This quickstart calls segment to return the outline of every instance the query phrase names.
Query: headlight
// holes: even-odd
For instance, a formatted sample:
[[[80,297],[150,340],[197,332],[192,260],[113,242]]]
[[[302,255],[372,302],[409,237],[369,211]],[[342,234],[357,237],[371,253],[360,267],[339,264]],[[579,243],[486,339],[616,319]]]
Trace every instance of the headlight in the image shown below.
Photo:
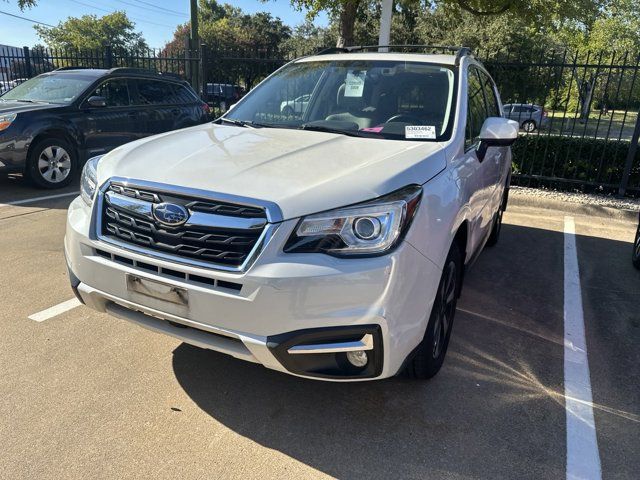
[[[87,205],[91,206],[96,192],[97,184],[97,167],[99,160],[103,157],[102,156],[91,157],[86,163],[82,171],[80,186],[81,190],[81,196]]]
[[[0,131],[2,131],[8,128],[17,117],[17,114],[13,113],[9,113],[11,114],[0,114]]]
[[[420,186],[412,185],[396,192],[369,202],[326,212],[303,217],[285,246],[285,252],[325,253],[337,256],[378,255],[387,253],[399,243],[410,225],[420,201],[422,190]]]

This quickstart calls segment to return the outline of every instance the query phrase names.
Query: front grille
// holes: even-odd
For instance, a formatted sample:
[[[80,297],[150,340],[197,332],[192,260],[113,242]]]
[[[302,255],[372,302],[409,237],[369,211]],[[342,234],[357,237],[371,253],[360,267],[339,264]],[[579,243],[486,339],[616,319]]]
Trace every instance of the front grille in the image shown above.
[[[107,241],[111,240],[140,247],[171,256],[216,265],[231,267],[241,267],[252,253],[264,230],[267,221],[266,212],[260,208],[185,196],[177,194],[153,191],[116,183],[112,183],[104,193],[102,207],[101,236]],[[176,227],[167,226],[157,221],[153,214],[153,205],[164,202],[180,205],[188,210],[190,218],[184,225]]]

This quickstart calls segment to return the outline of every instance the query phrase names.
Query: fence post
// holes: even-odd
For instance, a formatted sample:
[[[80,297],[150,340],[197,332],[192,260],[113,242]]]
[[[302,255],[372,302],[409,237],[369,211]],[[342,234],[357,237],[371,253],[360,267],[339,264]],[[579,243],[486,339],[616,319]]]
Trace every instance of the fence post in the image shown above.
[[[184,43],[184,53],[185,77],[195,90],[196,86],[192,84],[192,67],[190,58],[191,44],[190,39],[186,35]]]
[[[199,87],[200,89],[198,93],[203,100],[204,98],[204,93],[206,90],[206,80],[205,76],[206,66],[208,59],[208,50],[206,44],[200,44],[199,65],[199,77],[200,83]]]
[[[32,68],[30,55],[30,51],[29,47],[25,46],[23,48],[23,52],[25,65],[25,69],[26,77],[30,79],[33,75],[32,74]]]
[[[113,68],[113,57],[112,46],[110,45],[105,45],[104,55],[104,59],[105,69],[109,69]]]
[[[625,196],[631,172],[636,155],[638,144],[640,137],[640,111],[637,116],[635,125],[625,164],[623,175],[618,192],[619,196]]]

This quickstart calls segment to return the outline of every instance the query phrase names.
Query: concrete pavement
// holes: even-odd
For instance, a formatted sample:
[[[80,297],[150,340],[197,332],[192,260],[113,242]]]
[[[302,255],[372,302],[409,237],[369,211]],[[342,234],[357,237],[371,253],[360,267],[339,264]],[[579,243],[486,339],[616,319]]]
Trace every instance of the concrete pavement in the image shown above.
[[[66,275],[62,247],[67,197],[8,206],[8,202],[57,193],[29,189],[18,180],[0,179],[0,346],[0,436],[3,440],[0,479],[172,478],[318,478],[541,479],[566,477],[567,435],[564,389],[563,250],[565,213],[528,206],[509,208],[499,244],[483,253],[466,278],[446,363],[438,376],[427,383],[400,378],[356,384],[332,384],[291,377],[214,352],[201,350],[80,306],[38,323],[27,317],[73,298]],[[627,220],[580,215],[573,210],[580,273],[597,440],[603,478],[640,479],[640,273],[631,267],[630,254],[635,226]]]

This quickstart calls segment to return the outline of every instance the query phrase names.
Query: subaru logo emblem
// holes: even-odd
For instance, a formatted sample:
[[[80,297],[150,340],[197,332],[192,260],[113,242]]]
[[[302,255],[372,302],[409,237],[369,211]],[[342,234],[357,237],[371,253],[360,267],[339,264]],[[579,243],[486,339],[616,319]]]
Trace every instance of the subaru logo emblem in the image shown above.
[[[186,208],[180,205],[165,202],[153,206],[153,217],[159,222],[167,226],[175,227],[183,224],[189,219],[189,214]]]

